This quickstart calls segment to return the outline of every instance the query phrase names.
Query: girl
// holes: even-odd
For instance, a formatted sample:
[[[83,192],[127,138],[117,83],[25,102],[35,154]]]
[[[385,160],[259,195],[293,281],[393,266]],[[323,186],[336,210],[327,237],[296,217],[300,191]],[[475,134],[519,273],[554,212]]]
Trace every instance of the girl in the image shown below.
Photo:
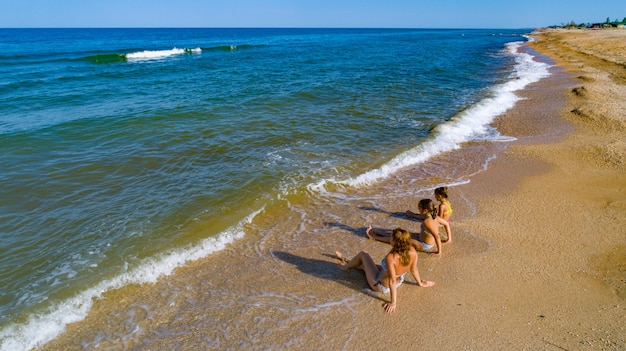
[[[452,208],[450,203],[448,199],[448,187],[439,187],[434,190],[435,199],[440,202],[438,209],[438,215],[446,221],[450,223],[450,219],[452,212]],[[424,220],[424,216],[418,213],[415,213],[409,210],[404,213],[409,217],[419,220]]]
[[[452,212],[452,208],[450,203],[448,199],[448,192],[447,194],[448,188],[446,187],[440,187],[435,189],[434,193],[435,195],[435,199],[440,202],[438,210],[438,215],[446,221],[450,223],[450,219]]]
[[[418,258],[417,253],[411,244],[411,237],[409,232],[400,228],[395,228],[390,237],[390,241],[392,248],[383,260],[380,266],[376,264],[369,253],[362,251],[350,260],[346,258],[338,251],[336,251],[337,258],[343,262],[343,270],[347,271],[354,268],[364,271],[368,283],[371,289],[378,292],[387,293],[391,293],[391,300],[383,305],[385,312],[390,314],[396,310],[397,296],[397,288],[401,285],[404,280],[406,273],[410,271],[417,284],[422,287],[432,287],[435,283],[431,281],[421,280],[418,270],[417,265]]]
[[[452,235],[449,223],[442,218],[437,216],[437,208],[431,199],[422,199],[418,204],[419,213],[423,219],[421,226],[420,231],[412,241],[412,245],[416,250],[426,252],[440,254],[442,253],[442,242],[450,242]],[[366,231],[367,236],[371,239],[389,243],[390,241],[390,233],[386,231],[377,230],[369,226]],[[439,233],[439,226],[442,225],[447,235],[446,239],[442,239]],[[436,251],[432,250],[436,247]]]

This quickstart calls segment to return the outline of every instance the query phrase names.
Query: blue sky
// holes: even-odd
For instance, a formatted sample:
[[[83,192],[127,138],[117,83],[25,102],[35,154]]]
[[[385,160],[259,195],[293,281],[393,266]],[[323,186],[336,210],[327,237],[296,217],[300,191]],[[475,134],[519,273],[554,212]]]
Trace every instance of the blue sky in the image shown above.
[[[0,27],[235,27],[334,27],[441,28],[532,28],[574,22],[603,22],[608,18],[622,20],[626,15],[626,0],[409,0],[180,0],[0,0]]]

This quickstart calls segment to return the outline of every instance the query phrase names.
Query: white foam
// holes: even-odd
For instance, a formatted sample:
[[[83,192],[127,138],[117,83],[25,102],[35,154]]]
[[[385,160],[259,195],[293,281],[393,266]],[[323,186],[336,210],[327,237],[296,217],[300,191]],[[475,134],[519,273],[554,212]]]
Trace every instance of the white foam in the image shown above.
[[[103,293],[136,283],[155,283],[159,277],[170,275],[176,268],[184,265],[188,262],[205,257],[215,252],[222,250],[229,244],[244,237],[243,226],[251,221],[263,209],[260,209],[247,217],[237,224],[215,237],[208,238],[195,245],[168,253],[158,257],[145,259],[139,266],[126,272],[122,273],[111,279],[102,281],[99,284],[53,306],[45,312],[30,316],[25,323],[14,323],[0,330],[0,351],[15,351],[28,350],[42,346],[64,332],[66,325],[84,319],[88,314],[95,298],[101,298]]]
[[[493,87],[490,96],[480,101],[463,111],[447,122],[440,125],[435,128],[430,138],[411,149],[396,156],[380,167],[369,171],[351,179],[336,182],[336,183],[356,187],[372,183],[387,177],[400,169],[422,163],[439,154],[457,149],[465,142],[475,140],[508,141],[514,140],[514,138],[502,136],[489,126],[496,116],[500,116],[513,107],[520,98],[513,93],[549,75],[548,64],[535,61],[532,55],[518,51],[523,42],[513,42],[506,45],[507,52],[515,57],[514,71],[507,82]],[[309,186],[310,190],[324,191],[325,186],[331,180],[325,180],[317,184]]]
[[[147,50],[139,52],[131,53],[125,55],[126,59],[130,61],[151,60],[166,58],[171,56],[184,54],[187,53],[201,53],[202,51],[200,47],[192,49],[184,49],[174,48],[170,50],[161,50],[151,51]]]
[[[529,35],[523,35],[523,37],[527,39],[530,42],[535,41],[538,39]],[[536,33],[538,32],[533,32],[533,34]]]
[[[348,308],[350,302],[354,301],[354,298],[350,297],[346,298],[336,301],[332,301],[303,308],[297,308],[292,311],[295,313],[319,313],[323,310],[333,309],[333,311],[336,307],[340,307],[348,305]]]

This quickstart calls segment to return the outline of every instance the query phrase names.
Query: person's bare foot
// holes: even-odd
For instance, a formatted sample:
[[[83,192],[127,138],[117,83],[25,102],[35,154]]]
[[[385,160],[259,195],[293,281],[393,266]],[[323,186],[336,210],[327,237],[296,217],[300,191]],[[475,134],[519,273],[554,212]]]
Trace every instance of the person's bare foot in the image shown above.
[[[367,235],[369,239],[374,239],[372,235],[370,233],[373,229],[371,225],[366,229],[366,235]]]
[[[346,264],[350,261],[345,257],[343,256],[341,252],[337,251],[335,251],[336,257],[344,264]]]

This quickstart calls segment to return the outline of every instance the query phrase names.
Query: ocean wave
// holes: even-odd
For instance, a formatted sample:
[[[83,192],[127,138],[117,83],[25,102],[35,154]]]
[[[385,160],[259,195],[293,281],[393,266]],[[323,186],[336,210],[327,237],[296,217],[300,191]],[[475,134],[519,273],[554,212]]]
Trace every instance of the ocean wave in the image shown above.
[[[93,55],[85,57],[84,59],[92,63],[97,64],[107,64],[121,62],[126,62],[127,60],[125,56],[126,55],[118,54],[100,54],[98,55]]]
[[[232,227],[226,230],[219,235],[205,239],[198,244],[171,252],[158,257],[145,259],[138,267],[122,273],[110,279],[102,281],[97,285],[55,305],[43,313],[31,315],[25,323],[13,323],[0,330],[0,351],[25,351],[42,346],[64,332],[66,325],[82,320],[87,316],[93,304],[93,299],[102,298],[104,293],[133,284],[150,283],[156,282],[158,278],[169,275],[177,268],[183,266],[191,261],[197,260],[224,249],[229,244],[244,237],[243,227],[254,219],[264,209],[262,208],[254,212]]]
[[[198,47],[193,49],[183,48],[174,48],[170,50],[146,50],[139,52],[129,53],[125,55],[126,60],[131,61],[151,60],[160,59],[183,54],[197,54],[202,52],[201,48]]]
[[[349,179],[337,181],[326,179],[308,188],[319,190],[325,188],[326,184],[333,183],[340,185],[357,187],[370,184],[385,178],[401,169],[422,163],[437,155],[460,148],[463,142],[480,140],[487,141],[512,141],[516,138],[502,136],[493,128],[489,126],[495,118],[503,114],[514,106],[520,98],[513,93],[522,89],[526,86],[550,75],[548,64],[536,61],[532,55],[518,50],[524,42],[519,41],[506,44],[505,49],[507,53],[515,57],[514,69],[507,82],[493,87],[489,96],[460,112],[447,122],[440,125],[433,129],[431,136],[425,141],[411,149],[396,156],[381,166]]]
[[[185,54],[199,54],[205,51],[226,51],[228,52],[253,48],[255,45],[244,44],[242,45],[233,45],[221,45],[203,48],[197,47],[192,49],[188,48],[174,48],[170,50],[146,50],[139,52],[130,53],[123,55],[124,60],[130,61],[151,60],[161,59],[173,56]]]
[[[126,54],[114,53],[101,53],[75,58],[70,58],[64,57],[60,58],[48,59],[44,62],[84,61],[87,61],[94,64],[110,64],[124,62],[155,60],[164,59],[170,57],[187,54],[200,54],[203,52],[213,52],[217,51],[228,52],[243,50],[265,46],[263,45],[252,45],[248,44],[236,45],[222,45],[207,47],[185,48],[173,48],[169,50],[154,50],[132,51]],[[0,55],[0,61],[6,58],[6,61],[27,58],[32,59],[31,55],[17,56],[4,56]]]

